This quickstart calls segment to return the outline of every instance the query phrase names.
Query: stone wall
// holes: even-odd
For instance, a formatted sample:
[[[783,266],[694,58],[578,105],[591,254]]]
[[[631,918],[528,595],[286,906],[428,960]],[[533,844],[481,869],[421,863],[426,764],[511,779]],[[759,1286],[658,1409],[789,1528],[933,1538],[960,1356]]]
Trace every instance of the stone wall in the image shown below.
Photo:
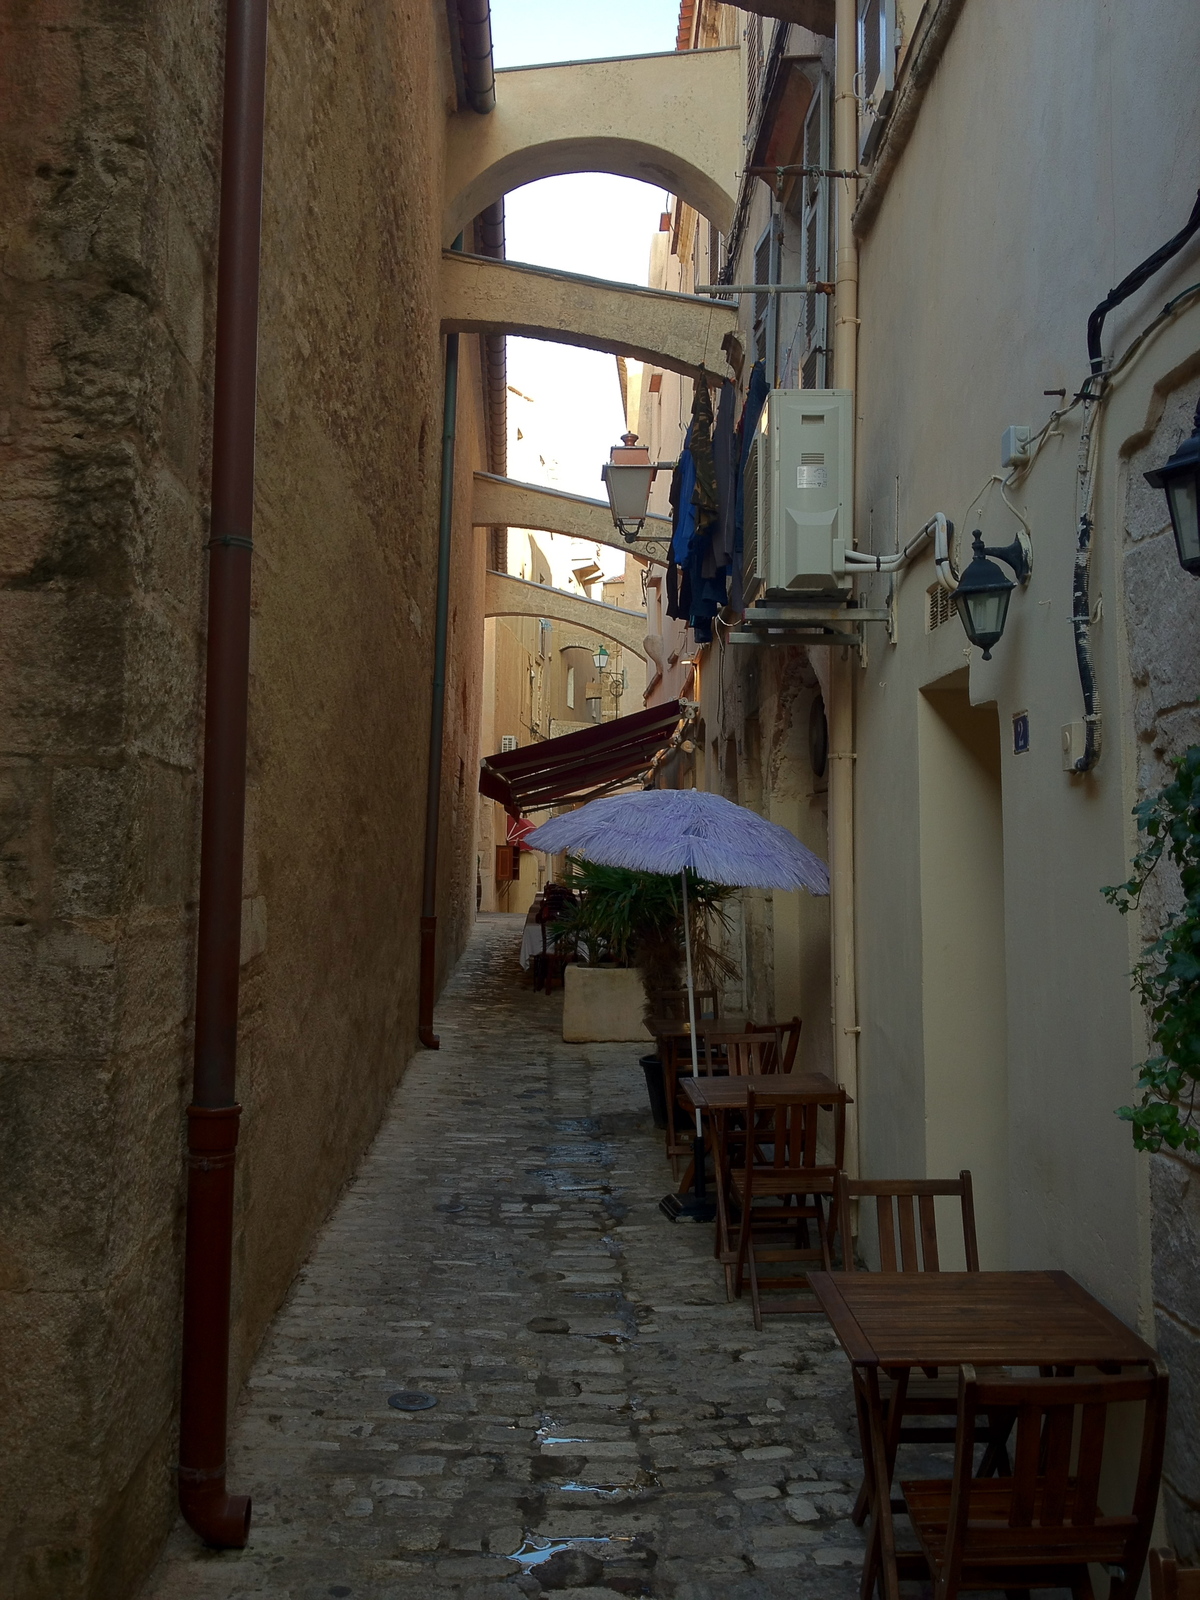
[[[189,1092],[204,607],[204,570],[221,48],[220,10],[167,1],[62,0],[52,8],[8,7],[3,24],[0,397],[0,818],[0,1592],[17,1600],[131,1595],[172,1519],[182,1200],[182,1112]],[[240,1162],[233,1375],[236,1384],[319,1223],[371,1135],[414,1044],[426,748],[433,627],[441,394],[437,315],[439,178],[450,81],[442,7],[433,0],[310,6],[271,5],[240,1098],[245,1108]],[[458,952],[469,920],[483,562],[468,516],[457,529],[443,813],[442,966]],[[478,375],[464,383],[459,482],[479,463]]]
[[[1170,778],[1169,761],[1200,740],[1200,584],[1179,569],[1163,493],[1146,485],[1142,473],[1166,459],[1190,432],[1198,388],[1194,380],[1168,395],[1158,427],[1128,462],[1123,569],[1137,755],[1138,800],[1157,792]],[[1200,1405],[1200,1163],[1194,1157],[1166,1152],[1149,1158],[1151,1169],[1153,1290],[1158,1345],[1171,1371],[1172,1397],[1163,1501],[1172,1543],[1185,1560],[1200,1562],[1200,1454],[1195,1427]],[[1151,939],[1179,889],[1168,870],[1159,870],[1143,894],[1142,936]]]

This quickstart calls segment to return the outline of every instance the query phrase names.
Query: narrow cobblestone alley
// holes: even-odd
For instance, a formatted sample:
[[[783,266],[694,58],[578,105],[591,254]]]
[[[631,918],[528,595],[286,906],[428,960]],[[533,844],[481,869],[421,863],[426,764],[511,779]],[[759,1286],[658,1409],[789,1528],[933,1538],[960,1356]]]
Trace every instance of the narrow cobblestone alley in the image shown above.
[[[517,917],[483,916],[438,1011],[441,1052],[416,1055],[358,1175],[337,1206],[262,1347],[236,1420],[229,1482],[255,1499],[251,1546],[244,1552],[203,1551],[181,1524],[144,1592],[144,1600],[300,1600],[563,1595],[581,1600],[642,1594],[684,1600],[848,1599],[857,1590],[862,1539],[848,1518],[859,1473],[846,1366],[822,1318],[779,1318],[756,1335],[747,1301],[727,1304],[708,1229],[670,1224],[657,1209],[670,1175],[649,1116],[635,1045],[567,1046],[560,1040],[561,996],[534,995],[519,979]],[[387,1404],[402,1389],[435,1395],[436,1407],[407,1414]]]

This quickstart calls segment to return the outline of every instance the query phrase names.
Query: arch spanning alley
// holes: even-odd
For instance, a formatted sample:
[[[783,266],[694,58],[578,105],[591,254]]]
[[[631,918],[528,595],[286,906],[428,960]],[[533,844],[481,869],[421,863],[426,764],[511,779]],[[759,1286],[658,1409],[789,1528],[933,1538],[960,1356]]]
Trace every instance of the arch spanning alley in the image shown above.
[[[647,660],[646,639],[647,618],[644,614],[569,594],[564,591],[489,570],[486,579],[484,616],[520,616],[546,618],[577,626],[592,635],[615,642],[643,659]]]
[[[672,521],[662,516],[648,516],[642,537],[630,544],[616,531],[607,502],[572,495],[488,473],[474,473],[472,520],[474,526],[503,526],[562,534],[630,552],[656,563],[665,565]]]
[[[742,101],[740,50],[730,47],[505,70],[496,74],[497,104],[488,116],[459,111],[449,120],[444,171],[443,245],[449,246],[474,217],[511,190],[542,178],[582,171],[608,172],[661,186],[695,208],[725,234],[731,230],[744,155],[738,111]]]
[[[619,284],[538,267],[448,251],[443,253],[441,293],[442,326],[445,331],[510,334],[606,351],[696,377],[703,371],[712,376],[725,376],[729,353],[737,332],[737,310],[731,303]]]

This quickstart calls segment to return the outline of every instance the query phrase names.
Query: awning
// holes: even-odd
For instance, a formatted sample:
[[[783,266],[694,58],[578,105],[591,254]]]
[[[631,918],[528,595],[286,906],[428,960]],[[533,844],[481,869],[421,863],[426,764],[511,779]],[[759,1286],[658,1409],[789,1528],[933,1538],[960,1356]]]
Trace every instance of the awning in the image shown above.
[[[614,721],[488,757],[481,762],[479,792],[501,803],[513,815],[586,794],[642,772],[656,753],[668,744],[681,719],[679,701],[673,701]]]

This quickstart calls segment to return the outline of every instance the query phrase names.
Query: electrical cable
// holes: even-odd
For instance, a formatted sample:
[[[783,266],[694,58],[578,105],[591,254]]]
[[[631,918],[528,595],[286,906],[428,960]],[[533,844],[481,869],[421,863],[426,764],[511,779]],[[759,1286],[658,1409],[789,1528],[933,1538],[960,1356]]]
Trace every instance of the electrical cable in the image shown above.
[[[1200,192],[1198,192],[1192,211],[1184,227],[1132,270],[1095,308],[1088,319],[1087,330],[1087,344],[1092,374],[1100,374],[1103,370],[1103,358],[1101,344],[1103,326],[1109,312],[1133,294],[1185,246],[1200,228]]]

